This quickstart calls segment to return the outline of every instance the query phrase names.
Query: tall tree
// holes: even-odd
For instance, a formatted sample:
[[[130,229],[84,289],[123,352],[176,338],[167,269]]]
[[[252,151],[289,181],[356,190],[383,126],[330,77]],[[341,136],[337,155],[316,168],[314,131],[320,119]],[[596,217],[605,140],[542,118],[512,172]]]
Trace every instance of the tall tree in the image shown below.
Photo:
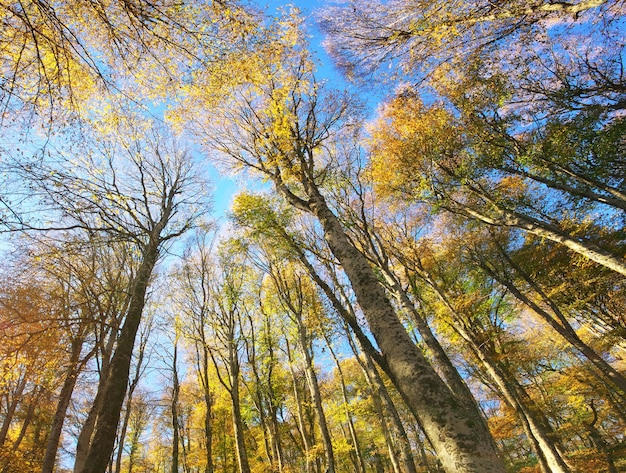
[[[314,82],[309,63],[305,57],[291,53],[290,65],[272,73],[272,80],[256,89],[235,90],[227,107],[215,111],[216,122],[210,134],[207,126],[203,130],[206,144],[238,164],[257,171],[272,181],[277,192],[294,207],[315,217],[323,229],[325,239],[347,275],[372,332],[391,369],[397,387],[421,418],[425,429],[435,446],[445,468],[449,471],[503,471],[503,467],[478,411],[459,404],[456,398],[409,337],[367,259],[349,240],[340,221],[329,206],[322,187],[335,175],[341,160],[349,160],[354,128],[359,126],[349,105],[351,97],[323,93],[320,85]],[[226,120],[230,125],[218,126]]]
[[[90,150],[85,159],[76,159],[72,156],[61,156],[56,167],[44,162],[28,165],[18,162],[18,169],[36,190],[35,194],[58,211],[62,220],[59,225],[69,228],[78,228],[99,233],[105,237],[125,241],[133,245],[137,255],[137,268],[128,287],[128,301],[123,323],[118,334],[106,379],[99,389],[106,401],[99,406],[93,437],[81,473],[102,472],[106,469],[113,450],[118,421],[127,387],[131,358],[137,331],[141,320],[151,276],[164,245],[181,235],[191,227],[198,216],[207,210],[195,207],[204,198],[201,194],[201,181],[191,166],[187,152],[179,150],[173,138],[168,141],[166,129],[147,131],[146,138],[136,138],[139,134],[138,123],[121,119],[110,141],[102,141],[100,149]]]

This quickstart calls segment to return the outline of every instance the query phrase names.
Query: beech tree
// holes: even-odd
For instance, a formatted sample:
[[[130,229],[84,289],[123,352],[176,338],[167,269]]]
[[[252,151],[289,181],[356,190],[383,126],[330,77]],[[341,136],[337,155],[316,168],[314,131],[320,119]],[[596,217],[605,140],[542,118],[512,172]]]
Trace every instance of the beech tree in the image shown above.
[[[177,148],[175,140],[166,141],[166,130],[144,129],[147,135],[140,139],[138,123],[120,120],[112,141],[102,141],[100,148],[87,150],[83,157],[61,156],[58,163],[41,162],[30,164],[16,163],[16,170],[32,187],[34,196],[57,211],[60,227],[82,229],[100,234],[103,238],[118,239],[132,244],[137,256],[137,266],[128,287],[128,300],[123,323],[119,331],[105,382],[100,386],[101,394],[107,401],[99,406],[93,435],[81,472],[102,471],[106,468],[113,450],[118,421],[127,387],[131,357],[146,298],[146,292],[153,270],[165,245],[188,230],[206,209],[196,207],[204,199],[200,187],[202,182],[191,166],[187,152]]]
[[[496,453],[489,433],[486,429],[478,411],[459,404],[455,397],[410,339],[367,259],[348,239],[340,221],[327,203],[323,189],[342,160],[350,159],[351,128],[359,124],[349,105],[351,98],[340,94],[325,94],[314,81],[308,60],[296,51],[285,69],[266,68],[271,81],[245,89],[234,89],[223,107],[213,111],[214,121],[209,126],[197,125],[207,146],[227,157],[237,164],[258,172],[272,182],[277,192],[298,210],[313,215],[322,227],[325,239],[350,280],[357,299],[383,355],[387,359],[397,387],[418,414],[446,469],[452,471],[502,471],[503,466]]]
[[[0,4],[4,25],[0,37],[3,53],[0,59],[0,124],[11,125],[18,117],[16,113],[23,109],[34,122],[43,117],[49,127],[54,119],[58,122],[68,109],[81,116],[87,115],[92,108],[94,99],[112,90],[125,90],[135,97],[138,106],[145,99],[138,95],[155,96],[176,92],[169,85],[176,79],[193,72],[193,67],[210,58],[220,57],[236,44],[241,45],[241,33],[256,28],[258,20],[250,8],[244,8],[237,2],[197,2],[185,5],[168,0],[159,0],[148,4],[140,1],[89,2],[75,1],[13,3],[5,0]]]
[[[516,97],[550,99],[557,109],[570,108],[573,101],[582,106],[593,103],[592,97],[604,96],[608,104],[623,106],[623,99],[617,98],[623,86],[619,56],[624,47],[623,40],[608,32],[620,30],[623,13],[620,1],[588,0],[565,2],[539,1],[534,2],[508,1],[494,3],[487,0],[472,0],[460,2],[430,1],[408,2],[404,0],[387,1],[371,0],[365,2],[347,1],[342,4],[325,6],[318,15],[321,28],[327,34],[325,45],[335,62],[350,77],[390,76],[401,82],[406,80],[436,82],[443,75],[459,76],[478,58],[488,73],[504,72],[516,81]],[[540,100],[534,102],[533,107],[541,106]],[[568,25],[562,30],[554,25]],[[593,55],[592,50],[601,53]]]
[[[559,199],[563,193],[570,196],[578,194],[574,183],[570,195],[563,184],[556,192],[544,191],[540,186],[545,180],[531,176],[523,170],[510,172],[506,162],[511,143],[511,161],[521,165],[525,155],[523,139],[497,131],[491,135],[482,125],[477,129],[467,122],[457,121],[451,111],[440,105],[427,106],[414,94],[409,92],[394,99],[374,130],[371,144],[373,173],[381,192],[407,196],[419,202],[460,214],[488,225],[514,228],[556,242],[581,255],[622,275],[626,275],[626,267],[621,258],[624,249],[598,240],[596,232],[583,233],[585,229],[582,220],[589,217],[583,205],[581,209],[574,209],[559,202],[551,206],[552,199]],[[618,176],[614,175],[599,184],[605,193]],[[546,159],[552,162],[564,162],[554,153]],[[564,167],[557,175],[568,175]],[[574,160],[564,166],[575,168]],[[590,190],[591,186],[585,183],[585,189]],[[472,106],[470,115],[476,111]],[[623,126],[619,121],[614,126]]]

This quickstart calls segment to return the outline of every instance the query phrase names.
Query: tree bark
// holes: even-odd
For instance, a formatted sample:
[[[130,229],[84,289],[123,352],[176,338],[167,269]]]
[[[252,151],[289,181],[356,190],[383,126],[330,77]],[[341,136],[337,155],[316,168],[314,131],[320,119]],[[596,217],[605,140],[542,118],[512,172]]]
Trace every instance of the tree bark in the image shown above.
[[[144,250],[143,259],[136,276],[130,296],[129,308],[118,338],[116,348],[110,363],[109,372],[103,387],[103,398],[107,400],[100,407],[98,414],[93,438],[83,467],[79,473],[105,473],[114,448],[116,433],[122,407],[127,388],[130,370],[131,359],[137,332],[140,324],[146,297],[146,293],[151,275],[159,255],[158,242],[151,238],[150,242]]]
[[[425,430],[432,442],[447,472],[482,473],[506,471],[498,456],[489,432],[485,428],[480,413],[460,403],[411,340],[396,314],[384,290],[364,255],[351,244],[337,218],[331,211],[317,188],[309,188],[310,200],[306,208],[318,219],[323,229],[325,238],[332,252],[341,264],[350,282],[376,341],[393,374],[396,385],[414,410],[419,413]],[[293,204],[293,195],[280,182],[275,181],[278,190]],[[302,201],[296,205],[302,209]]]
[[[61,436],[66,415],[80,370],[80,365],[79,360],[84,340],[81,336],[72,340],[68,369],[59,397],[54,417],[52,423],[47,442],[42,467],[42,473],[52,473],[55,466],[57,452]]]

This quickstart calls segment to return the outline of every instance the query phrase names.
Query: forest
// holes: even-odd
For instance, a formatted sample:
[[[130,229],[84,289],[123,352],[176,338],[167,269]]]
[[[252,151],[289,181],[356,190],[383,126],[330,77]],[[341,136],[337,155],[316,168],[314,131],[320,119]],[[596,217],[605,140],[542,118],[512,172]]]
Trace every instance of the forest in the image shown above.
[[[243,0],[0,0],[0,469],[0,473],[615,473],[626,470],[626,0],[352,0],[286,3]]]

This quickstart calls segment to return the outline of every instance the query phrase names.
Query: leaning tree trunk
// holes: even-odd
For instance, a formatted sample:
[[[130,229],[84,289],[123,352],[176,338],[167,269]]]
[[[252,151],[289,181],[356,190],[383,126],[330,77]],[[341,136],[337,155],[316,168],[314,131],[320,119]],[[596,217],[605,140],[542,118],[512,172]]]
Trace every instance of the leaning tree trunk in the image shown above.
[[[212,413],[214,401],[209,382],[209,354],[206,342],[206,339],[203,326],[201,329],[201,340],[196,347],[198,356],[197,363],[198,377],[199,377],[206,409],[204,420],[203,430],[205,443],[206,463],[204,473],[213,473],[214,469],[213,462],[213,450],[212,446],[213,440],[213,424]]]
[[[90,444],[85,463],[79,473],[105,473],[114,448],[116,433],[121,411],[127,388],[132,354],[136,336],[142,316],[148,284],[159,254],[158,242],[151,239],[144,251],[142,263],[139,268],[131,291],[128,311],[117,341],[116,349],[111,360],[106,380],[103,386],[103,397],[106,401],[100,407],[97,418],[93,439]]]
[[[88,413],[87,417],[82,426],[76,444],[75,460],[73,473],[77,473],[81,472],[85,464],[89,450],[101,405],[103,401],[104,391],[104,385],[108,376],[110,364],[117,332],[120,322],[110,329],[104,332],[108,337],[107,342],[100,346],[101,356],[102,357],[98,383],[96,394]],[[104,341],[104,337],[100,340]]]
[[[498,249],[505,260],[529,285],[539,296],[546,306],[550,308],[554,315],[552,315],[539,304],[521,290],[511,279],[500,274],[483,261],[479,261],[480,266],[491,276],[510,291],[520,301],[536,313],[567,341],[584,355],[622,394],[626,394],[626,378],[605,360],[580,338],[558,306],[528,274],[501,248]]]
[[[515,410],[521,423],[538,458],[541,470],[545,473],[569,473],[570,469],[563,459],[561,453],[550,439],[552,429],[544,415],[531,407],[532,401],[528,395],[515,379],[494,358],[493,354],[489,353],[486,344],[477,338],[473,332],[464,328],[466,324],[441,288],[428,273],[423,272],[422,277],[427,281],[450,314],[454,322],[453,328],[469,346],[495,383],[506,402]]]
[[[66,415],[81,367],[80,356],[84,341],[82,336],[73,339],[71,346],[71,351],[68,369],[60,394],[52,424],[48,438],[42,466],[42,473],[52,473],[54,469],[58,447],[60,440]]]
[[[402,470],[407,473],[415,473],[417,472],[411,449],[411,446],[398,412],[390,397],[385,385],[369,354],[361,346],[361,351],[363,354],[363,360],[359,355],[357,348],[347,326],[345,326],[348,343],[365,377],[367,383],[371,391],[372,399],[376,412],[380,418],[381,426],[385,438],[388,444],[394,470],[396,469],[395,464],[399,461],[394,459],[396,453],[391,435],[387,423],[388,418],[395,431],[399,446],[399,460],[402,465]],[[387,409],[388,415],[386,415],[383,406],[383,402]],[[424,466],[428,467],[428,462],[426,461]],[[421,424],[417,427],[421,431]]]
[[[332,212],[317,189],[309,189],[311,199],[308,204],[308,210],[314,214],[322,226],[327,243],[347,275],[372,332],[392,372],[396,385],[412,408],[419,414],[426,432],[433,443],[444,468],[448,472],[479,473],[504,472],[505,468],[498,456],[491,438],[477,409],[473,409],[465,403],[461,404],[456,397],[411,340],[366,258],[349,241],[338,219]],[[282,186],[278,183],[279,192]]]
[[[291,311],[297,328],[299,345],[305,358],[305,371],[306,379],[313,405],[316,414],[318,427],[319,427],[326,461],[326,473],[335,473],[335,461],[331,437],[322,403],[322,399],[319,387],[319,383],[315,372],[310,340],[302,315],[301,308],[295,307],[286,298],[284,301]]]

